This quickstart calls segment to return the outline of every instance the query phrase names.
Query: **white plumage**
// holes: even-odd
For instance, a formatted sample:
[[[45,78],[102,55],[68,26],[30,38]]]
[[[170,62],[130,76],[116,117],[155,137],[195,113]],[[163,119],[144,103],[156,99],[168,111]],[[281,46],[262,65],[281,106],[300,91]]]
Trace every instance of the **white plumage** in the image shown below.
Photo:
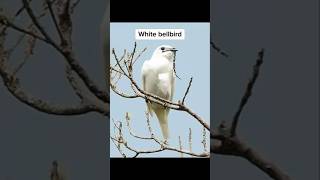
[[[143,90],[151,94],[153,94],[165,99],[172,101],[174,93],[175,85],[175,76],[173,68],[173,62],[175,57],[176,49],[167,45],[163,45],[156,48],[150,60],[146,60],[143,65],[141,70],[142,74]],[[169,138],[168,117],[169,111],[170,109],[161,105],[155,103],[147,102],[148,113],[152,116],[153,112],[155,113],[159,121],[163,137],[165,141]]]

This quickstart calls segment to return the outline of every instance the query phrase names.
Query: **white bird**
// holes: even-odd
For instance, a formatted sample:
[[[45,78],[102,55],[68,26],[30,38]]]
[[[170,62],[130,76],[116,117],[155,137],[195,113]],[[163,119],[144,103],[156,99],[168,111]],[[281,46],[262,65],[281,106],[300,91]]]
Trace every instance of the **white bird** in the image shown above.
[[[175,48],[167,45],[163,45],[156,48],[150,60],[146,60],[143,65],[141,70],[142,76],[143,90],[151,94],[156,95],[162,98],[167,100],[172,101],[175,89],[175,75],[174,71],[173,66],[176,50]],[[148,113],[152,116],[153,112],[155,113],[159,121],[163,137],[166,143],[169,137],[168,118],[169,111],[170,109],[159,104],[147,102]]]

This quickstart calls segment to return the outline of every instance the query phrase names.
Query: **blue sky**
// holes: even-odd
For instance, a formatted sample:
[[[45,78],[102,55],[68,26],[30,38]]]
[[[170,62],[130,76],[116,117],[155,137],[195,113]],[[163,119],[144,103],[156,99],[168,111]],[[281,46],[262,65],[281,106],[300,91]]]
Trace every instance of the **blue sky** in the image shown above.
[[[177,73],[181,80],[176,78],[176,89],[173,101],[181,100],[188,85],[189,79],[193,76],[193,82],[185,103],[189,107],[200,116],[209,124],[210,122],[210,44],[209,46],[210,34],[209,23],[111,23],[111,48],[115,49],[118,56],[122,55],[124,48],[131,52],[136,41],[138,52],[146,47],[147,51],[143,54],[134,66],[134,78],[141,87],[141,68],[144,61],[150,59],[155,48],[161,45],[170,45],[178,49],[176,57],[176,67]],[[195,153],[203,152],[202,138],[203,132],[203,127],[192,117],[184,112],[171,110],[169,116],[170,146],[179,147],[178,136],[181,136],[183,148],[188,149],[188,142],[189,128],[192,128],[192,148]],[[145,116],[146,105],[144,99],[126,99],[117,95],[111,91],[111,103],[110,107],[111,113],[111,119],[125,123],[125,113],[129,111],[131,118],[131,124],[133,131],[137,134],[147,136],[149,135]],[[185,40],[135,40],[135,29],[185,29]],[[136,139],[131,137],[127,131],[124,131],[124,135],[129,145],[141,150],[147,150],[154,149],[158,147],[156,143]],[[139,157],[180,157],[180,153],[165,151],[164,152],[142,155]],[[162,137],[158,121],[155,116],[150,119],[154,134],[161,139]],[[127,80],[123,78],[116,86],[124,92],[133,93]],[[116,147],[110,141],[110,157],[121,157]],[[110,132],[113,136],[113,122],[110,120]],[[209,134],[207,131],[207,145],[209,148]],[[115,64],[115,59],[111,56],[111,64]],[[123,148],[124,152],[129,155],[134,155]]]

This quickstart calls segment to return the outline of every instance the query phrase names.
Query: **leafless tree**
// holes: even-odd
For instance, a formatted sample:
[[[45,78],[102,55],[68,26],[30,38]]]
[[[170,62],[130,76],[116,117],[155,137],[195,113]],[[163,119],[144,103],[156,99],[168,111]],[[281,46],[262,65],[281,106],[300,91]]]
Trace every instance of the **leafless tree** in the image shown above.
[[[32,6],[35,2],[31,0],[21,0],[21,6],[12,18],[2,12],[0,14],[0,75],[7,90],[17,99],[21,102],[37,110],[48,114],[61,115],[75,115],[84,114],[90,112],[97,112],[104,116],[109,117],[109,91],[103,89],[91,79],[85,68],[79,62],[79,57],[77,57],[73,49],[72,34],[72,14],[75,8],[79,4],[79,0],[43,0],[42,12],[36,12]],[[62,56],[65,63],[65,68],[66,78],[73,89],[74,93],[78,96],[79,103],[73,106],[67,106],[60,104],[54,104],[27,92],[20,82],[19,72],[33,55],[35,54],[34,49],[38,43],[42,43],[53,49]],[[210,131],[210,137],[211,141],[210,146],[211,157],[215,158],[216,155],[237,156],[246,159],[271,177],[276,180],[290,180],[289,176],[287,175],[274,164],[265,159],[249,145],[242,141],[237,132],[237,127],[239,123],[241,114],[251,95],[262,65],[264,60],[264,50],[261,50],[258,54],[257,60],[254,66],[252,76],[246,87],[244,94],[240,102],[238,109],[235,113],[230,123],[223,122],[215,129]],[[146,93],[136,84],[129,71],[125,71],[129,73],[122,75],[127,77],[131,81],[136,94],[128,98],[138,98],[147,99],[191,115],[197,121],[201,124],[208,130],[210,129],[203,119],[190,109],[183,104],[184,100],[177,103],[167,101],[151,94]],[[24,57],[18,66],[12,66],[9,61],[19,45],[26,43]],[[40,22],[43,17],[50,17],[55,28],[55,32],[59,37],[55,39]],[[105,76],[107,85],[109,88],[109,72],[108,68],[109,60],[108,50],[105,52],[106,72]],[[28,16],[29,22],[22,24],[17,23],[15,19],[24,14]],[[212,47],[223,56],[228,55],[212,42]],[[104,47],[109,49],[108,37],[104,37],[105,42]],[[7,42],[15,42],[13,46],[8,47]],[[20,34],[18,38],[12,35],[13,32]],[[144,152],[136,151],[136,156]],[[108,21],[108,9],[106,12],[106,18]],[[124,68],[131,69],[130,64]],[[181,148],[173,151],[181,152]],[[108,30],[107,26],[102,26],[106,28],[105,32]],[[102,33],[108,36],[108,33]],[[152,139],[152,130],[150,132]],[[155,138],[151,140],[157,141]],[[164,145],[160,150],[163,150]],[[185,97],[188,92],[186,91]],[[160,141],[159,145],[162,145]]]
[[[196,113],[189,107],[185,106],[185,101],[190,89],[192,82],[192,77],[190,80],[186,89],[183,97],[177,102],[169,101],[153,94],[151,94],[143,90],[138,84],[134,78],[133,75],[135,64],[141,56],[147,49],[145,47],[139,54],[137,51],[137,43],[135,43],[134,47],[132,52],[128,52],[125,49],[120,59],[116,53],[114,49],[112,49],[112,54],[115,61],[115,66],[110,62],[110,86],[113,92],[118,95],[124,98],[128,99],[132,99],[139,98],[151,102],[156,103],[168,108],[175,110],[184,112],[188,114],[192,117],[196,119],[204,128],[203,133],[203,138],[202,142],[204,146],[203,152],[199,153],[195,153],[190,150],[184,150],[182,147],[181,139],[179,136],[179,148],[170,147],[165,142],[161,142],[154,134],[150,125],[149,120],[149,115],[147,112],[146,115],[147,123],[150,134],[151,135],[147,137],[137,136],[132,130],[130,123],[130,118],[127,112],[126,116],[127,128],[132,136],[138,139],[146,140],[150,140],[154,142],[159,145],[159,148],[154,150],[138,150],[128,144],[130,143],[126,141],[124,136],[122,132],[124,129],[120,120],[119,123],[114,123],[114,127],[118,130],[114,135],[110,137],[117,147],[122,156],[126,157],[125,153],[121,149],[121,144],[122,145],[131,151],[135,152],[134,158],[141,154],[148,154],[155,153],[163,151],[174,151],[180,153],[182,157],[184,154],[196,157],[209,157],[210,153],[206,152],[206,131],[210,131],[210,128],[206,121]],[[122,90],[118,88],[117,84],[122,77],[129,81],[131,86],[132,94],[127,93]],[[190,132],[189,139],[189,144],[191,144],[191,134]],[[175,71],[175,64],[174,67],[174,73]],[[175,63],[175,59],[173,63]]]
[[[14,17],[9,17],[4,14],[0,15],[1,30],[0,43],[0,74],[6,87],[11,94],[20,101],[38,110],[49,114],[62,115],[75,115],[84,114],[90,112],[98,112],[105,116],[109,116],[109,95],[108,91],[102,89],[92,80],[84,67],[82,67],[73,50],[72,37],[72,13],[78,1],[72,2],[69,0],[47,0],[43,1],[43,10],[39,15],[31,6],[31,1],[26,0],[22,0],[22,7],[19,9]],[[20,82],[18,74],[19,72],[35,52],[32,52],[37,43],[43,43],[50,47],[55,49],[63,58],[65,62],[65,69],[66,77],[79,99],[79,103],[73,106],[66,106],[50,103],[45,100],[32,95],[25,91]],[[23,61],[16,67],[9,66],[9,61],[16,48],[24,41],[27,45]],[[59,38],[55,39],[48,32],[41,23],[40,19],[46,16],[50,16]],[[21,33],[13,47],[6,48],[6,42],[10,37],[12,30]],[[21,12],[26,12],[30,20],[30,24],[24,25],[14,23],[15,18],[23,13]]]
[[[281,170],[276,165],[264,158],[249,145],[244,142],[238,135],[237,131],[237,127],[239,123],[241,114],[252,94],[254,86],[259,75],[261,67],[264,61],[264,49],[262,49],[258,52],[258,56],[256,62],[253,67],[252,76],[246,86],[246,88],[239,105],[230,123],[225,122],[221,122],[219,126],[211,133],[211,138],[210,149],[211,153],[221,155],[225,155],[236,156],[241,157],[247,160],[267,174],[272,178],[276,180],[288,180],[291,178]]]

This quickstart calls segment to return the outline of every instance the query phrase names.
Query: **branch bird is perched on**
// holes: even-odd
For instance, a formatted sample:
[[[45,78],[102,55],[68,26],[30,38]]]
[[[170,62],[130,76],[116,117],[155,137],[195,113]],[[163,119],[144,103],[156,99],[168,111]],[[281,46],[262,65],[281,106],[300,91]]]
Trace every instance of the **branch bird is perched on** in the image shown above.
[[[175,59],[175,54],[177,50],[173,47],[166,45],[161,46],[157,47],[152,56],[150,60],[145,61],[142,67],[142,74],[143,90],[147,92],[160,97],[167,100],[172,101],[175,88],[175,77],[174,68],[173,64]],[[152,116],[153,111],[155,113],[159,121],[163,137],[166,143],[169,137],[168,120],[169,108],[159,104],[147,102],[148,113]]]

